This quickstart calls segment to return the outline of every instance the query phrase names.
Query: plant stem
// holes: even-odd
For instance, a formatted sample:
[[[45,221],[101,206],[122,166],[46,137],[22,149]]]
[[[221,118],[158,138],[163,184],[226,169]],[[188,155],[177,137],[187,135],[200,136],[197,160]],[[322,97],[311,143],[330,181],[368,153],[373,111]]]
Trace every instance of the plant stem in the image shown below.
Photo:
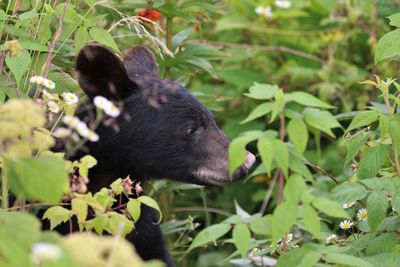
[[[8,188],[8,180],[6,176],[6,166],[5,163],[1,172],[1,195],[2,199],[1,204],[2,209],[8,209],[9,205],[8,198],[9,189]]]
[[[207,227],[211,225],[210,217],[207,210],[208,208],[206,196],[204,188],[202,188],[200,189],[201,193],[202,202],[203,204],[205,217],[206,221],[206,225]]]
[[[173,16],[168,16],[166,22],[166,47],[171,51],[172,51],[172,47],[173,29]],[[164,77],[168,77],[170,75],[171,67],[169,66],[167,66],[165,70]],[[169,4],[173,4],[173,0],[169,0]]]

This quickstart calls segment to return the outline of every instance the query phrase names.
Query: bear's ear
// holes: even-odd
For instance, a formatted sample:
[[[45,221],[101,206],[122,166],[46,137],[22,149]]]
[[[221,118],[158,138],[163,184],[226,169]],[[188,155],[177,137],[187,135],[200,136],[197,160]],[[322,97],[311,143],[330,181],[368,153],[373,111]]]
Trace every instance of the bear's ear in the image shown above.
[[[158,74],[157,63],[155,57],[151,51],[147,47],[141,46],[136,46],[128,51],[123,61],[129,77],[133,81],[139,77],[144,76],[152,76],[156,77]]]
[[[120,59],[111,51],[97,44],[90,44],[81,49],[77,59],[76,69],[79,73],[78,82],[81,87],[88,96],[92,98],[98,95],[101,95],[112,99],[119,100],[129,95],[129,91],[136,85],[129,79],[124,66]]]

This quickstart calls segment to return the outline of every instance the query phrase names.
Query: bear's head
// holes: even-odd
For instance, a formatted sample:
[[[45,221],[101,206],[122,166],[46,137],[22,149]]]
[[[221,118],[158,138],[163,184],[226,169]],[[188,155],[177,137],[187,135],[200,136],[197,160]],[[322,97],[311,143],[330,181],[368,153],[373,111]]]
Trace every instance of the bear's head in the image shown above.
[[[114,122],[118,127],[118,131],[101,123],[96,131],[100,137],[99,141],[85,144],[91,154],[98,159],[98,165],[94,171],[108,175],[110,179],[130,175],[136,179],[159,178],[168,178],[197,184],[210,185],[222,185],[244,177],[255,162],[255,157],[248,151],[245,163],[234,172],[233,177],[229,176],[228,148],[230,140],[217,126],[210,111],[182,86],[172,81],[161,78],[158,74],[157,64],[154,56],[148,48],[141,46],[137,46],[130,50],[122,61],[113,53],[109,50],[96,44],[91,44],[84,47],[78,56],[76,68],[79,74],[78,80],[81,87],[91,100],[98,95],[123,103],[122,113]]]

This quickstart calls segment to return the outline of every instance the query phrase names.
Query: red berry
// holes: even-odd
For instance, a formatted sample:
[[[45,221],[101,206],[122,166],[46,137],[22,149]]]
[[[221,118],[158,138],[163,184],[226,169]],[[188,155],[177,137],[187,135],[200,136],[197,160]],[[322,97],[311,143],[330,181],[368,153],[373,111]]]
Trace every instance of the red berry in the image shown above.
[[[149,9],[145,9],[138,12],[138,15],[141,17],[143,17],[150,20],[155,21],[159,20],[162,16],[162,13],[158,12],[159,11]]]

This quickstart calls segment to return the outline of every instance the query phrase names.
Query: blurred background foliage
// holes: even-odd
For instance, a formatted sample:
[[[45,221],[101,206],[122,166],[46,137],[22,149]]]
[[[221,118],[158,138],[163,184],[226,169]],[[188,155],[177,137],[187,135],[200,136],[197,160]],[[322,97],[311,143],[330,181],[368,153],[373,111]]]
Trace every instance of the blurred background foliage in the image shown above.
[[[387,17],[400,11],[400,2],[395,0],[376,1],[352,0],[302,0],[290,1],[290,7],[279,6],[273,0],[206,0],[202,1],[184,0],[173,1],[163,0],[55,1],[13,0],[0,2],[0,102],[15,98],[35,97],[35,88],[29,84],[29,78],[34,75],[47,76],[56,83],[58,93],[69,91],[84,96],[76,82],[74,67],[76,54],[86,42],[95,41],[107,46],[120,55],[136,44],[146,44],[157,54],[162,76],[175,80],[184,85],[214,112],[218,123],[227,135],[233,139],[244,132],[269,129],[279,130],[279,121],[270,121],[264,116],[247,123],[241,123],[260,102],[243,96],[254,83],[277,84],[285,94],[298,91],[306,92],[333,106],[331,112],[347,128],[352,111],[364,110],[371,102],[380,101],[376,87],[359,83],[373,78],[373,74],[383,77],[397,77],[400,65],[398,60],[374,62],[374,52],[379,38],[394,28],[388,23]],[[198,230],[222,221],[242,208],[251,214],[258,212],[272,179],[269,175],[257,172],[245,180],[222,188],[206,188],[165,181],[154,181],[147,185],[147,192],[158,199],[164,215],[163,228],[174,257],[180,260],[177,266],[199,266],[230,266],[229,262],[223,260],[236,250],[231,241],[224,245],[213,246],[183,254]],[[323,134],[309,141],[304,154],[306,158],[343,181],[350,175],[351,167],[343,168],[346,151],[342,128],[335,128],[334,133],[337,138]],[[328,176],[320,173],[313,173],[313,187],[321,195],[326,195],[335,186]],[[276,188],[264,213],[272,213],[278,201]],[[67,2],[65,16],[61,18],[62,26],[60,31],[60,17]],[[255,145],[249,145],[249,150],[257,151]]]

